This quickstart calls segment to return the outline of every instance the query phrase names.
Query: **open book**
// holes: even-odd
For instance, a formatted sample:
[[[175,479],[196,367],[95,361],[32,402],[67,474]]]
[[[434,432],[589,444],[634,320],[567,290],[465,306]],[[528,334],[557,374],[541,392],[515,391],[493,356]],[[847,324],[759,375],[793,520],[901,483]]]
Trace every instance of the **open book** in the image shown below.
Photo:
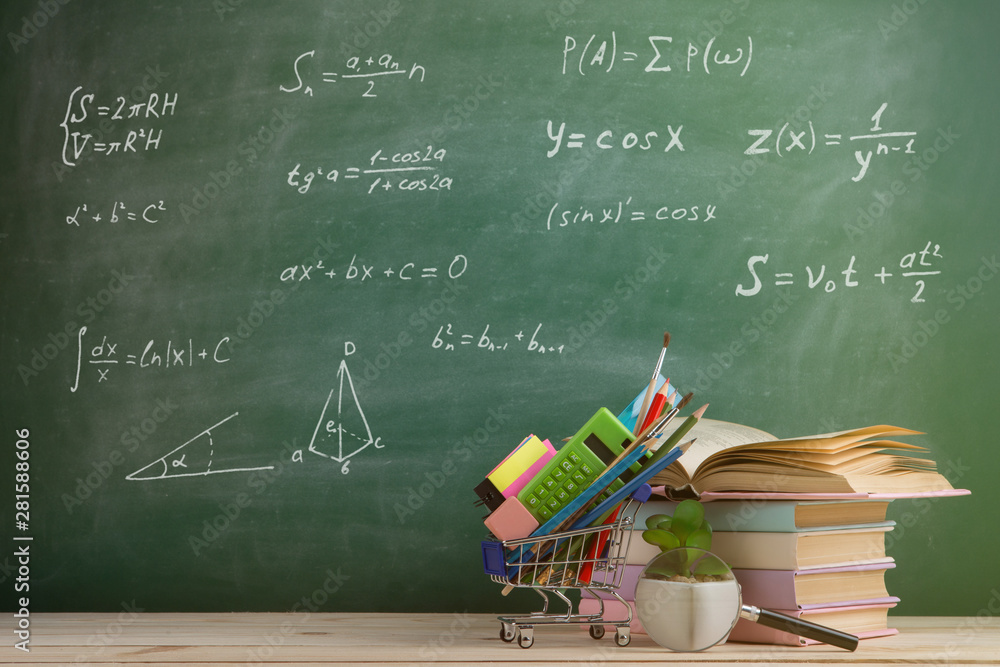
[[[743,425],[702,418],[683,439],[698,438],[686,453],[653,478],[651,484],[664,484],[677,497],[697,497],[705,491],[737,491],[793,493],[916,493],[953,489],[946,478],[937,471],[933,461],[912,456],[909,452],[924,452],[925,448],[884,438],[912,434],[920,432],[892,426],[882,425],[807,437],[780,440],[763,431]]]

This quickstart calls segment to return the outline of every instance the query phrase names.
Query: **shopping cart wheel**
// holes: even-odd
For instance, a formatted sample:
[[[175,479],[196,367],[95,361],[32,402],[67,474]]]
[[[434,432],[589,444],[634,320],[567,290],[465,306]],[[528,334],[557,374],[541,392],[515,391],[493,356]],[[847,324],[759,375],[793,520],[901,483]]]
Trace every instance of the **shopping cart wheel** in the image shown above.
[[[630,642],[630,633],[628,627],[617,627],[616,632],[615,641],[617,645],[622,647],[627,646]]]
[[[505,642],[509,643],[513,642],[516,636],[516,630],[515,626],[505,623],[501,623],[500,638]]]
[[[533,629],[530,627],[520,627],[519,632],[518,643],[520,647],[525,649],[530,648],[533,644]]]
[[[605,634],[605,627],[602,625],[591,625],[589,631],[591,637],[598,640],[602,638]]]

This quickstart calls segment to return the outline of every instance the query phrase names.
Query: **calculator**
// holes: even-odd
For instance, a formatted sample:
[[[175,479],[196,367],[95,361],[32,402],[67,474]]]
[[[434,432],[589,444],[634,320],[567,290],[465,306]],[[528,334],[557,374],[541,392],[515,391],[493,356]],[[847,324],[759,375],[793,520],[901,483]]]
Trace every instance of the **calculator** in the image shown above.
[[[607,408],[601,408],[572,438],[563,445],[541,471],[518,493],[517,498],[526,509],[542,524],[591,484],[624,449],[634,439],[632,434]],[[640,467],[636,464],[616,481],[606,493],[614,492]]]

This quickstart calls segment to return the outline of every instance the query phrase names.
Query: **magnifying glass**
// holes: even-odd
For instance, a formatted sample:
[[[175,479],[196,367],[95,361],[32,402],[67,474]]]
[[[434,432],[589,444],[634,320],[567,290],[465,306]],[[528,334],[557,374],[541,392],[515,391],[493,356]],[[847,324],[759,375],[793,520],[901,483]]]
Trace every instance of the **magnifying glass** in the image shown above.
[[[852,651],[858,647],[858,637],[828,627],[742,603],[741,589],[730,568],[720,558],[708,551],[691,547],[682,547],[662,553],[648,563],[640,575],[635,594],[636,611],[648,635],[661,646],[676,651],[701,651],[724,641],[739,618]]]

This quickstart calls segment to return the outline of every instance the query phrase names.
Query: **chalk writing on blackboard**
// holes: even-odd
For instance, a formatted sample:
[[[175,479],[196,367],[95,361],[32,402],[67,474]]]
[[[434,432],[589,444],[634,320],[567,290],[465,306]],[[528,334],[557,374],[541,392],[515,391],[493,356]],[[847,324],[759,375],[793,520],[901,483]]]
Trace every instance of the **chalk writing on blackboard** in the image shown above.
[[[266,470],[273,469],[274,465],[255,467],[237,467],[213,468],[217,444],[213,435],[214,432],[239,414],[235,412],[201,432],[172,451],[140,469],[126,476],[127,481],[141,481],[181,477],[204,476],[215,474]]]
[[[687,72],[703,70],[707,75],[726,67],[738,72],[741,77],[745,75],[753,59],[753,39],[748,35],[745,39],[745,51],[743,38],[739,38],[740,44],[724,51],[716,44],[717,36],[713,36],[703,48],[691,41],[680,49],[674,44],[672,36],[658,35],[647,35],[647,43],[633,50],[620,49],[617,32],[612,30],[610,36],[600,38],[595,34],[579,38],[569,35],[564,36],[562,55],[562,74],[566,75],[574,70],[582,76],[586,76],[588,72],[599,72],[610,73],[618,62],[627,63],[636,62],[643,73],[668,73],[674,71],[670,63],[680,63],[680,69]],[[683,50],[683,55],[678,54],[679,50]]]
[[[943,273],[937,266],[943,257],[940,253],[941,248],[939,244],[928,242],[922,250],[904,254],[899,261],[898,268],[887,269],[883,264],[878,271],[870,275],[879,281],[878,285],[885,285],[890,278],[914,278],[915,293],[910,300],[914,303],[923,303],[925,300],[922,295],[926,287],[926,279]],[[804,268],[805,274],[804,284],[810,291],[818,288],[827,293],[835,291],[840,284],[836,269],[827,274],[827,264],[820,264],[817,268],[807,264]],[[762,269],[770,260],[769,254],[751,256],[747,261],[747,268],[754,282],[749,288],[740,283],[736,288],[736,295],[749,297],[759,294],[763,288],[763,283],[758,272],[758,266]],[[860,271],[857,267],[857,257],[852,255],[845,268],[839,272],[843,277],[843,287],[856,287],[861,284]],[[801,273],[789,272],[774,272],[774,285],[779,287],[801,284]]]
[[[281,271],[280,278],[282,282],[300,282],[323,278],[362,283],[370,280],[425,281],[447,277],[454,280],[462,276],[468,268],[468,260],[464,255],[458,254],[451,259],[447,266],[419,265],[411,260],[402,264],[377,266],[366,264],[364,260],[359,261],[355,253],[349,263],[338,266],[329,266],[322,259],[314,264],[301,264],[287,267]]]
[[[80,227],[82,222],[87,225],[103,222],[113,224],[120,222],[132,222],[136,221],[154,224],[161,221],[162,215],[166,210],[163,199],[153,203],[130,209],[124,202],[118,201],[111,202],[110,209],[106,207],[97,207],[90,209],[87,203],[77,206],[73,214],[65,216],[66,225]]]
[[[450,323],[440,326],[430,344],[433,349],[448,352],[463,348],[492,352],[503,352],[508,350],[516,350],[542,354],[562,354],[565,344],[554,344],[550,341],[544,342],[539,334],[543,326],[540,322],[529,337],[523,329],[508,337],[502,337],[490,332],[491,324],[486,324],[484,328],[471,333],[465,333],[458,327]]]
[[[166,369],[187,368],[208,363],[221,364],[229,362],[229,336],[224,336],[206,346],[197,343],[191,338],[181,341],[148,339],[139,353],[139,347],[119,349],[120,341],[103,335],[99,343],[92,346],[88,343],[89,353],[86,357],[87,366],[96,370],[96,383],[108,382],[111,370],[119,365],[130,366],[140,369]],[[78,350],[75,379],[70,392],[77,392],[84,360],[84,336],[89,328],[83,325],[77,333],[78,343]]]
[[[632,205],[632,196],[605,206],[592,207],[588,206],[564,207],[557,200],[549,211],[546,221],[546,230],[585,226],[592,224],[608,224],[675,221],[676,222],[707,222],[716,218],[717,205],[707,204],[655,205],[650,208],[640,208]]]
[[[453,178],[435,173],[448,155],[445,149],[429,145],[424,149],[386,154],[381,148],[369,158],[367,166],[319,166],[303,169],[302,163],[298,163],[287,174],[286,183],[302,194],[309,192],[314,180],[329,183],[355,181],[367,175],[367,193],[372,194],[377,188],[386,191],[394,188],[403,191],[450,191],[453,184]],[[390,178],[399,176],[400,180],[394,182]]]
[[[309,451],[342,464],[341,471],[348,475],[350,460],[370,446],[380,449],[384,447],[380,437],[374,437],[357,395],[346,361],[342,359],[337,373],[338,379],[338,386],[331,390],[321,412],[309,445]],[[335,408],[331,404],[335,394],[337,398]]]
[[[178,98],[177,93],[161,95],[151,91],[145,100],[133,102],[120,95],[108,105],[96,103],[95,93],[81,93],[83,86],[79,86],[70,93],[63,121],[59,124],[65,133],[61,155],[63,164],[74,167],[87,150],[110,156],[117,153],[133,153],[153,151],[159,148],[162,135],[162,128],[155,127],[156,122],[175,114]],[[148,125],[135,129],[130,129],[123,141],[104,141],[104,135],[114,128],[116,122],[123,122],[136,119]],[[85,126],[88,120],[91,127]]]
[[[560,122],[557,132],[553,128],[553,123],[549,119],[546,130],[548,139],[555,145],[547,151],[547,157],[551,158],[557,154],[563,146],[567,149],[581,149],[594,146],[599,149],[635,150],[646,151],[653,149],[668,152],[675,148],[682,153],[685,149],[680,136],[684,125],[679,125],[676,129],[668,123],[663,134],[656,130],[641,130],[637,132],[630,131],[616,135],[615,131],[610,129],[602,129],[594,139],[588,141],[588,133],[575,131],[565,136],[566,122]],[[564,135],[566,140],[563,145]]]
[[[423,82],[426,72],[425,67],[414,63],[407,70],[390,54],[383,54],[376,58],[372,57],[362,58],[355,55],[347,59],[342,71],[325,71],[320,73],[320,83],[325,84],[349,83],[355,80],[361,81],[364,89],[360,96],[366,98],[377,98],[376,82],[384,77],[392,79],[398,76],[410,81]],[[301,53],[294,61],[292,65],[296,83],[291,87],[279,86],[280,92],[293,93],[298,92],[310,96],[314,95],[313,85],[306,84],[301,70],[305,65],[303,61],[315,59],[316,49]]]
[[[882,115],[888,106],[887,102],[882,104],[872,117],[873,125],[864,134],[848,135],[847,142],[875,142],[875,149],[855,150],[854,157],[860,169],[851,179],[856,182],[863,179],[869,168],[873,155],[884,155],[901,151],[906,154],[914,154],[913,146],[917,132],[913,131],[884,131],[880,124]],[[756,138],[750,146],[743,152],[747,155],[759,155],[773,152],[779,157],[786,157],[799,153],[812,154],[817,145],[817,132],[811,119],[806,130],[796,131],[786,122],[776,133],[771,129],[753,129],[747,131],[749,136]],[[823,134],[822,144],[826,146],[839,146],[844,140],[844,134]]]

